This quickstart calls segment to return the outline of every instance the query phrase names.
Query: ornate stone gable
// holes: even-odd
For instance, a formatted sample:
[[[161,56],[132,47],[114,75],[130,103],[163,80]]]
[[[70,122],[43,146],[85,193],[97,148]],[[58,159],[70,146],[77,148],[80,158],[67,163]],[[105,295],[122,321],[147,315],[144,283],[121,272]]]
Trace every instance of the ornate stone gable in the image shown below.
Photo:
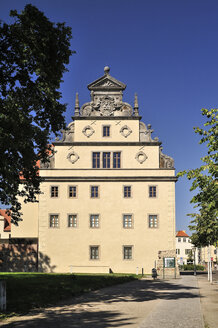
[[[126,86],[125,84],[114,78],[109,74],[110,69],[106,66],[104,69],[105,74],[101,77],[88,85],[88,88],[91,92],[91,101],[83,105],[77,115],[84,116],[132,116],[133,112],[131,105],[122,101],[122,95],[123,95],[122,91],[125,90]]]

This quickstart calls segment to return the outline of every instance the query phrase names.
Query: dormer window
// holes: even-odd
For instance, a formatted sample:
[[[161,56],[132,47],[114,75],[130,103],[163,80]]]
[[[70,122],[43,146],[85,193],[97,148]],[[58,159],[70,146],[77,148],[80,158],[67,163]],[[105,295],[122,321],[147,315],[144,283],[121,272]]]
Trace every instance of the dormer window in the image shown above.
[[[103,137],[109,137],[110,135],[110,126],[106,125],[108,126],[103,126]]]

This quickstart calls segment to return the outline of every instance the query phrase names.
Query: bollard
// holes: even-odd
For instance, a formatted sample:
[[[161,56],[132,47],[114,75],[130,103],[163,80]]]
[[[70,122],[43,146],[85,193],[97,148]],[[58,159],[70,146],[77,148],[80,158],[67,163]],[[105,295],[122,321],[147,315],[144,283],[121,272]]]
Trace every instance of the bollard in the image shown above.
[[[6,282],[4,280],[0,280],[0,310],[5,311],[6,311]]]

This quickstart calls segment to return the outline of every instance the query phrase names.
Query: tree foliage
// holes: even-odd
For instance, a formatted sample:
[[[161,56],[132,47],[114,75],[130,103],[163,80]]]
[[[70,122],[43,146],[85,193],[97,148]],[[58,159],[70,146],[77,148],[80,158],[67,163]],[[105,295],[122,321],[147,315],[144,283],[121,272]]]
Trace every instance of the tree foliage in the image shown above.
[[[66,66],[69,62],[69,58],[72,52],[70,48],[71,28],[62,23],[54,24],[40,11],[36,7],[28,4],[20,14],[16,10],[10,11],[10,16],[14,18],[14,23],[9,24],[0,21],[0,149],[0,200],[3,204],[10,205],[12,217],[15,223],[19,222],[21,208],[20,197],[24,197],[25,202],[36,200],[36,196],[39,191],[40,179],[37,164],[39,160],[47,161],[50,146],[48,146],[50,133],[55,133],[66,126],[63,114],[67,105],[60,102],[61,96],[59,89],[63,74],[67,70]],[[23,182],[20,187],[21,173]]]
[[[217,181],[218,171],[217,167],[218,157],[218,128],[217,124],[218,114],[218,109],[202,109],[202,115],[206,117],[207,120],[203,128],[196,127],[194,128],[195,132],[201,136],[200,144],[206,143],[208,151],[206,156],[201,159],[203,163],[199,168],[181,172],[178,174],[179,176],[186,175],[189,180],[193,180],[190,191],[197,190],[197,194],[191,199],[191,203],[193,203],[194,207],[198,209],[198,213],[187,214],[193,219],[189,228],[194,231],[191,239],[193,244],[197,246],[205,246],[217,242],[218,238],[218,220],[217,216],[218,208],[218,186]]]

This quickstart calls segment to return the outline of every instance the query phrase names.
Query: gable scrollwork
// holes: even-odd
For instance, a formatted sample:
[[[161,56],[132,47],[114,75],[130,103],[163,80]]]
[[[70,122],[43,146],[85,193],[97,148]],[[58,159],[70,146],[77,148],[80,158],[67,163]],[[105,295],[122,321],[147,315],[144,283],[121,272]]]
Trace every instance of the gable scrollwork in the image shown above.
[[[174,162],[173,158],[167,155],[162,153],[162,149],[164,148],[160,147],[160,168],[174,169]]]
[[[71,122],[67,127],[65,130],[61,130],[62,134],[62,138],[60,139],[58,136],[55,140],[58,144],[58,142],[62,143],[73,142],[74,140],[74,124],[75,126],[74,122]]]

